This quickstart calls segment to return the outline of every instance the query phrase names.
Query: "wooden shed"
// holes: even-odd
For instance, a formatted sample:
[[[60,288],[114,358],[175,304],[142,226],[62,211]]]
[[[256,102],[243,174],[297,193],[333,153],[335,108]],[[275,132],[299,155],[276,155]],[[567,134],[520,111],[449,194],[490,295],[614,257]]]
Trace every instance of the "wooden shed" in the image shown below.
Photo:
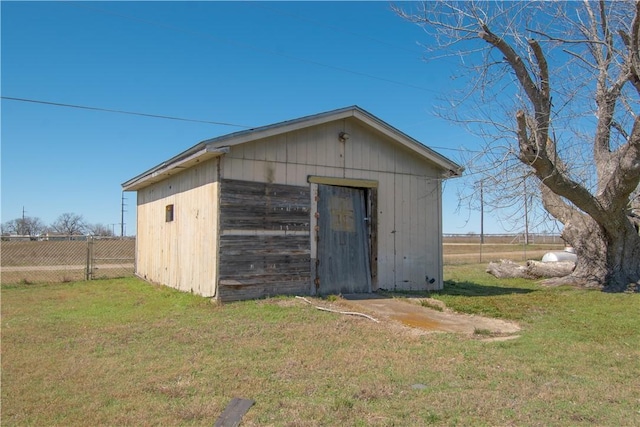
[[[137,191],[137,223],[136,274],[146,280],[225,301],[289,294],[303,295],[365,293],[380,290],[433,290],[442,288],[442,180],[461,174],[463,168],[357,106],[353,106],[206,140],[122,184],[124,191]]]

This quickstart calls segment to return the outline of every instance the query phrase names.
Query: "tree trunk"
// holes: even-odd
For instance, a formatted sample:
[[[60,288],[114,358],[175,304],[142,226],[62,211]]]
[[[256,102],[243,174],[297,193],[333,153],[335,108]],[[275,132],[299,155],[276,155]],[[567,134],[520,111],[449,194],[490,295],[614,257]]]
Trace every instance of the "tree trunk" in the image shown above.
[[[564,277],[570,275],[575,268],[575,263],[574,261],[542,262],[533,260],[528,260],[526,266],[526,270],[529,275],[536,278],[545,278]]]
[[[633,290],[640,293],[640,236],[630,222],[620,229],[618,234],[611,236],[609,241],[607,255],[608,275],[605,282],[605,291],[618,292]]]
[[[575,284],[587,287],[595,287],[612,292],[621,292],[631,288],[640,291],[640,236],[631,223],[625,219],[610,218],[607,224],[600,226],[591,217],[583,216],[577,220],[573,219],[567,222],[563,231],[562,236],[565,241],[575,248],[577,256],[576,268],[572,274],[555,283],[562,282],[569,284]]]
[[[501,260],[497,262],[490,262],[487,267],[486,272],[498,278],[524,278],[528,279],[555,278],[569,276],[575,267],[575,263],[570,261],[558,262],[542,262],[531,260],[526,262],[526,266],[521,265],[509,260]],[[548,284],[555,284],[557,281],[549,281]],[[559,284],[562,284],[560,279]]]
[[[497,262],[490,262],[487,267],[486,272],[498,278],[521,278],[532,279],[533,277],[529,276],[526,271],[526,268],[512,261],[508,260],[501,260]]]

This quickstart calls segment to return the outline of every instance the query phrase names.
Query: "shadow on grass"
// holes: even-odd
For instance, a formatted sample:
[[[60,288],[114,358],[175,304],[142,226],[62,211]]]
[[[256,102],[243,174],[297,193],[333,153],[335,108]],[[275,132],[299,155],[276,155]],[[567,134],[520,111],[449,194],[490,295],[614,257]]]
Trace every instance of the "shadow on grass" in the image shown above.
[[[465,281],[461,282],[445,281],[443,290],[433,291],[433,293],[441,295],[475,296],[494,296],[512,294],[525,294],[533,292],[535,291],[533,289],[484,285]]]

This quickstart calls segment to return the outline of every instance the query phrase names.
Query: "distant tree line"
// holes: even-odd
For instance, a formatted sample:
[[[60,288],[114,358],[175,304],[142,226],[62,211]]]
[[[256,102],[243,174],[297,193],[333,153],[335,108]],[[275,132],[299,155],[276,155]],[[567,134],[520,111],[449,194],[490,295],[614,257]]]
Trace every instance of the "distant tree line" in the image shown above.
[[[92,224],[85,221],[82,215],[71,213],[62,213],[51,225],[46,225],[40,218],[26,216],[10,220],[0,224],[2,236],[15,235],[35,237],[54,234],[69,236],[85,235],[102,236],[114,236],[113,230],[101,223]]]

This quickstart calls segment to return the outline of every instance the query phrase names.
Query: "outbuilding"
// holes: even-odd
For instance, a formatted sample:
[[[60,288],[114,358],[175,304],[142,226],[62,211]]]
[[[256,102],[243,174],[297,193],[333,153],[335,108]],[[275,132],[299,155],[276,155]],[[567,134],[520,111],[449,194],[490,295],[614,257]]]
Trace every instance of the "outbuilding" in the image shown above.
[[[437,290],[443,286],[442,221],[442,181],[463,173],[460,166],[359,107],[352,106],[206,140],[122,184],[123,191],[137,191],[137,227],[136,274],[143,279],[224,301],[247,299],[284,294],[311,295],[366,293],[378,290]]]

